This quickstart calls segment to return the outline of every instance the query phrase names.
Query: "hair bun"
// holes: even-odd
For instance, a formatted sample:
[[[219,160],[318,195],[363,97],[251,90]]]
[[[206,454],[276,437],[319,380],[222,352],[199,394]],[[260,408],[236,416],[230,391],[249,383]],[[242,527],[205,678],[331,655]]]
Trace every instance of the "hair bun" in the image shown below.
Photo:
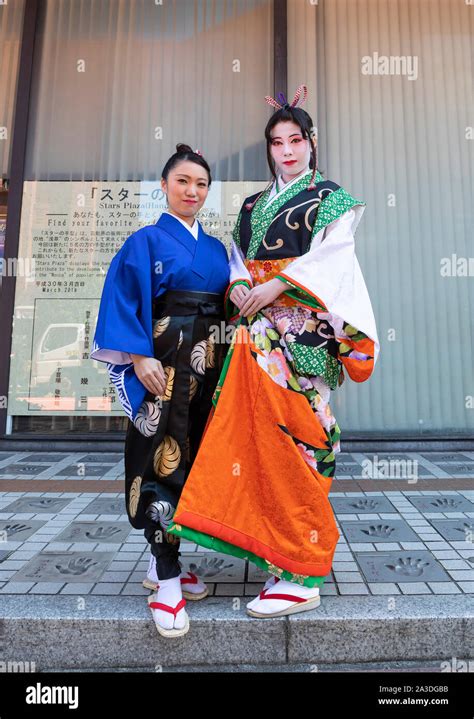
[[[193,150],[189,145],[182,143],[180,143],[176,145],[176,152],[179,153],[193,152]]]

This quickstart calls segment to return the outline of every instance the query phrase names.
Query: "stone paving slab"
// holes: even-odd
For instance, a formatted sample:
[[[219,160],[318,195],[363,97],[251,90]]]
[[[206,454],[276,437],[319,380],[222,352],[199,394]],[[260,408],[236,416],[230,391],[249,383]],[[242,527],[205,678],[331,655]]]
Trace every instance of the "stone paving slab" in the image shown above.
[[[336,457],[336,481],[343,480],[370,478],[382,479],[386,482],[406,476],[409,481],[427,480],[439,478],[474,478],[474,452],[466,451],[457,452],[401,452],[353,453],[341,452]],[[28,478],[38,480],[47,479],[51,481],[67,478],[71,480],[86,481],[93,479],[104,479],[114,481],[123,481],[124,471],[123,453],[51,452],[35,452],[0,452],[0,479]],[[407,471],[413,472],[413,477],[408,477]],[[392,473],[387,477],[387,469]]]
[[[22,467],[12,480],[0,478],[0,642],[12,658],[38,659],[40,670],[153,666],[158,662],[164,667],[251,664],[258,658],[259,666],[292,667],[322,664],[411,659],[422,662],[445,657],[473,657],[474,533],[474,452],[370,453],[347,453],[338,457],[340,476],[333,481],[330,496],[340,534],[331,571],[320,591],[322,604],[315,610],[275,619],[258,620],[245,614],[245,603],[258,594],[269,575],[248,562],[182,541],[180,548],[183,567],[200,575],[209,587],[209,596],[201,602],[187,602],[192,625],[188,635],[171,643],[158,636],[145,600],[150,591],[142,587],[149,561],[149,548],[141,530],[135,530],[128,524],[123,495],[123,457],[118,453],[103,454],[85,453],[0,452],[0,469]],[[414,481],[393,476],[358,479],[368,467],[382,467],[384,459],[395,476],[404,462],[418,463]],[[75,472],[71,479],[59,479],[66,468]]]
[[[474,582],[474,537],[472,511],[474,490],[450,491],[425,491],[407,489],[403,491],[369,492],[351,491],[330,497],[341,536],[336,549],[333,568],[321,590],[321,596],[379,596],[385,590],[377,585],[392,586],[394,594],[472,594]],[[137,594],[148,565],[149,548],[141,530],[134,530],[126,519],[123,493],[54,493],[0,492],[0,595],[38,594],[37,584],[48,587],[48,591],[72,593],[76,584],[79,594]],[[219,585],[235,585],[235,595],[257,594],[268,575],[244,560],[211,551],[184,541],[180,547],[183,567],[213,584],[216,597],[226,590]],[[126,566],[120,571],[120,562],[127,562]]]

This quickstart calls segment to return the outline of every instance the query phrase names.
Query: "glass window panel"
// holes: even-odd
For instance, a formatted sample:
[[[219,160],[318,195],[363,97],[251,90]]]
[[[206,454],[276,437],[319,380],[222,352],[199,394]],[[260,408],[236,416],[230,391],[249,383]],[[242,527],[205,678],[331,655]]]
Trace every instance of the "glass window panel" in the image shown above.
[[[467,265],[473,248],[472,139],[472,44],[474,17],[472,5],[452,0],[322,0],[314,3],[289,0],[288,31],[289,59],[289,96],[303,81],[310,88],[306,107],[319,129],[319,166],[325,175],[368,204],[356,235],[357,254],[372,301],[382,349],[373,378],[361,385],[348,381],[334,395],[332,406],[342,428],[348,431],[399,433],[418,436],[428,432],[449,434],[471,434],[474,426],[473,379],[473,328],[474,284]]]

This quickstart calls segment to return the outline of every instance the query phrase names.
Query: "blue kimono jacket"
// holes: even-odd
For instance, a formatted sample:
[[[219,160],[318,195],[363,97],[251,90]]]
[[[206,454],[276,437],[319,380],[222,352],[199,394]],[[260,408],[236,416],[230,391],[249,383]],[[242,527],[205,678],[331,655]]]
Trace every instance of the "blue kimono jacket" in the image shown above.
[[[147,393],[146,389],[136,376],[130,353],[154,357],[152,331],[152,300],[170,290],[182,290],[220,293],[224,294],[229,282],[229,267],[227,251],[219,240],[205,233],[198,221],[198,240],[174,215],[164,212],[155,225],[144,226],[129,236],[111,262],[104,284],[90,358],[107,363],[107,368],[125,413],[133,421]]]

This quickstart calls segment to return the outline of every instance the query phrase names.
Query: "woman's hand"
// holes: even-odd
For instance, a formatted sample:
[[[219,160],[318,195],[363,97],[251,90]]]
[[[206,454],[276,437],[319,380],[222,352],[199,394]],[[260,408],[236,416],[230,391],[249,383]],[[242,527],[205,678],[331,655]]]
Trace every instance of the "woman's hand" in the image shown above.
[[[237,284],[232,290],[229,297],[234,304],[240,309],[248,294],[250,290],[247,286],[242,284]]]
[[[155,358],[136,354],[129,354],[134,364],[134,369],[137,376],[140,381],[146,388],[149,392],[155,395],[163,395],[166,389],[166,377],[161,362]]]
[[[248,293],[240,309],[240,314],[245,317],[252,315],[264,307],[272,303],[288,286],[286,283],[276,278],[274,278],[251,289]]]

